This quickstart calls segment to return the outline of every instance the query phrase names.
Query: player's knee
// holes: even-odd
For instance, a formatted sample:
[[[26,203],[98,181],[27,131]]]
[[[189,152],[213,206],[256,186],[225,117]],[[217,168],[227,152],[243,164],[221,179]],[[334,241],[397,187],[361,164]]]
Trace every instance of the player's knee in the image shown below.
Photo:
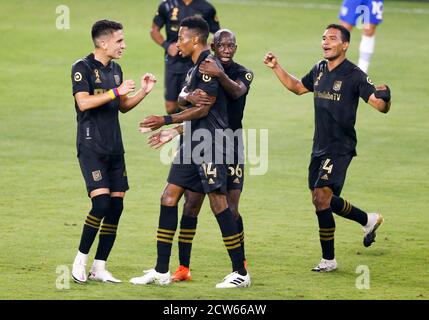
[[[313,204],[318,212],[319,211],[326,209],[330,207],[330,202],[332,195],[328,192],[322,189],[317,190],[317,188],[313,194]]]
[[[104,194],[93,197],[91,200],[92,202],[92,209],[93,215],[99,218],[102,218],[108,215],[110,210],[111,204],[111,199],[109,194]]]
[[[228,204],[225,196],[221,194],[213,193],[214,194],[209,194],[210,204],[211,209],[214,214],[218,214],[224,211],[228,208]]]
[[[190,217],[197,217],[199,213],[200,209],[200,205],[199,202],[194,201],[190,200],[186,200],[184,203],[183,211],[183,215]]]
[[[164,191],[161,196],[161,205],[166,206],[177,206],[178,202],[178,199],[174,195],[167,191]]]

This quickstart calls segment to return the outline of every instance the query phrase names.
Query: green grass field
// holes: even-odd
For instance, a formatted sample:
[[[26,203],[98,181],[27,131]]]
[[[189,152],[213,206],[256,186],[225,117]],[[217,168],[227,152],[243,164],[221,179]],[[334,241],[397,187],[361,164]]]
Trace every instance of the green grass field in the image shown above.
[[[64,1],[70,7],[70,30],[57,30],[55,26],[57,1],[1,1],[0,32],[4,43],[0,55],[0,148],[1,174],[0,213],[0,299],[383,299],[429,299],[428,167],[429,147],[428,33],[429,3],[385,1],[384,21],[377,33],[376,52],[369,72],[376,83],[388,83],[392,89],[393,101],[391,112],[385,116],[361,102],[358,114],[358,156],[352,163],[342,195],[360,208],[369,211],[379,210],[385,217],[385,223],[380,230],[375,245],[367,249],[362,246],[361,226],[337,217],[336,250],[339,271],[329,274],[315,274],[309,271],[320,258],[317,221],[307,187],[307,168],[310,154],[314,121],[311,95],[297,97],[285,90],[271,71],[262,64],[263,55],[270,49],[278,55],[281,63],[297,76],[302,76],[321,58],[320,39],[325,25],[336,21],[340,2],[312,0],[309,7],[301,1],[244,1],[214,0],[222,25],[237,32],[239,47],[236,60],[254,71],[255,79],[248,99],[245,128],[269,129],[269,171],[263,176],[247,176],[240,210],[244,218],[247,255],[253,282],[252,288],[230,291],[215,290],[213,286],[231,270],[217,224],[206,202],[201,213],[192,258],[193,281],[165,287],[130,285],[128,279],[153,266],[156,258],[156,232],[159,210],[159,198],[170,166],[160,164],[159,153],[146,146],[146,137],[137,132],[138,121],[150,114],[164,114],[162,50],[149,38],[149,28],[159,0],[120,1]],[[71,63],[92,51],[90,28],[95,20],[106,17],[119,20],[125,25],[127,50],[120,62],[126,78],[138,79],[145,72],[153,72],[160,79],[153,93],[135,110],[121,117],[130,186],[116,244],[109,260],[109,269],[125,283],[118,285],[91,283],[83,286],[72,283],[69,289],[56,289],[57,266],[65,265],[70,267],[77,249],[83,222],[90,205],[75,154],[76,124],[70,77]],[[359,265],[368,266],[370,273],[370,289],[356,289]],[[353,32],[349,59],[357,61],[360,32]],[[178,263],[177,245],[174,245],[171,268],[173,272]]]

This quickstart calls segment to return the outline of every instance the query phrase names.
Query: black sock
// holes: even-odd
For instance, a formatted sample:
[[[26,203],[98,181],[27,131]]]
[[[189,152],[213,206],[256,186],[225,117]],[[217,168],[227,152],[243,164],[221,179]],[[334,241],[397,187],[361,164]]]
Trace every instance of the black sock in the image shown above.
[[[101,194],[103,195],[96,196],[91,199],[92,204],[92,208],[87,217],[85,221],[80,241],[79,250],[81,253],[88,254],[92,245],[94,241],[100,226],[101,221],[104,217],[110,210],[110,195],[106,194]]]
[[[318,220],[319,226],[319,231],[320,241],[322,249],[322,255],[324,259],[331,260],[335,258],[334,251],[334,241],[335,225],[335,221],[333,217],[332,210],[333,209],[329,208],[324,210],[316,212]]]
[[[123,210],[123,198],[119,197],[111,197],[111,207],[109,212],[104,218],[101,227],[99,237],[99,241],[95,258],[97,260],[101,260],[106,261],[111,251],[115,241],[116,237],[119,220]]]
[[[243,259],[246,260],[245,254],[244,243],[244,228],[243,221],[241,216],[240,214],[237,220],[236,220],[237,222],[238,232],[240,236],[240,241],[243,254]]]
[[[223,240],[228,251],[228,253],[232,262],[233,271],[237,271],[240,275],[245,275],[248,273],[244,267],[244,263],[243,252],[241,248],[240,240],[240,236],[237,229],[237,223],[234,218],[233,214],[229,208],[227,208],[222,212],[216,215],[216,218],[220,227],[222,234]]]
[[[172,244],[175,232],[177,228],[178,212],[178,206],[165,206],[161,205],[160,212],[159,223],[159,227],[157,233],[157,263],[155,269],[157,272],[164,273],[168,272],[169,268],[169,264],[171,253]]]
[[[364,226],[367,224],[368,220],[368,214],[363,211],[356,207],[355,207],[345,200],[340,197],[333,196],[330,204],[333,212],[347,219],[349,219],[357,222]]]
[[[178,241],[179,253],[179,257],[180,265],[182,265],[189,268],[190,263],[190,259],[192,247],[192,242],[195,235],[198,220],[196,217],[192,217],[184,215],[183,214],[180,222],[179,243]]]

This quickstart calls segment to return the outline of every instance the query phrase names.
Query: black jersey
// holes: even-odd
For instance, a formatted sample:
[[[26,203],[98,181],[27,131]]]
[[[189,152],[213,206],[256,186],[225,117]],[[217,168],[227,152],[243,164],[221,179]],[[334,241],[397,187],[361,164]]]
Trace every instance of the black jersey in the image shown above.
[[[235,81],[239,80],[246,86],[247,90],[244,95],[237,99],[228,98],[228,102],[227,106],[229,127],[234,131],[242,128],[242,122],[247,95],[250,89],[250,85],[253,79],[253,72],[249,70],[243,66],[234,62],[229,65],[224,66],[225,73],[231,80]]]
[[[371,94],[375,92],[374,85],[367,75],[355,65],[346,59],[334,69],[329,72],[326,60],[319,61],[307,75],[302,78],[303,85],[310,91],[314,92],[315,126],[312,155],[315,157],[328,154],[339,155],[349,154],[356,155],[356,147],[357,141],[355,129],[356,116],[359,99],[360,96],[367,103]]]
[[[166,41],[170,43],[177,42],[178,36],[178,31],[182,20],[188,17],[198,15],[205,19],[208,23],[210,32],[214,33],[220,29],[219,23],[216,14],[216,10],[210,3],[205,0],[193,0],[188,6],[181,0],[165,0],[160,3],[157,12],[153,20],[156,25],[161,28],[165,26],[166,32]],[[166,52],[165,57],[167,66],[171,72],[186,73],[193,65],[190,58],[184,58],[178,55],[174,57],[169,56]]]
[[[186,122],[185,131],[185,137],[189,134],[192,135],[197,129],[204,129],[208,131],[212,139],[213,145],[215,145],[216,130],[224,130],[228,128],[227,98],[224,90],[217,79],[200,73],[199,70],[199,65],[208,57],[216,61],[216,62],[221,68],[221,64],[215,57],[210,55],[210,51],[208,50],[202,52],[194,66],[188,72],[185,84],[187,91],[191,92],[197,89],[201,89],[209,95],[217,98],[213,106],[211,107],[207,116],[199,119],[193,120],[190,122],[191,130],[188,130],[189,122]],[[225,150],[221,152],[225,153]]]
[[[77,114],[77,149],[79,154],[80,146],[87,147],[100,154],[111,155],[123,154],[124,152],[118,115],[120,101],[119,96],[113,100],[99,107],[84,111],[80,111],[75,99],[75,107]],[[87,92],[91,95],[100,94],[117,87],[122,83],[123,79],[122,71],[119,65],[112,61],[106,66],[96,60],[92,53],[86,57],[75,62],[72,67],[71,75],[73,87],[73,95],[79,92]]]

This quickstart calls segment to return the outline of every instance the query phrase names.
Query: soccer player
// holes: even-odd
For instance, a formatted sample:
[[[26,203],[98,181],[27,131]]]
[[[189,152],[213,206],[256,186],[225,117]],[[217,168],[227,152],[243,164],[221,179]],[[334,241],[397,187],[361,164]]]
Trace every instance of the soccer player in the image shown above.
[[[227,168],[225,164],[216,161],[218,155],[222,161],[226,153],[224,146],[216,145],[215,130],[227,130],[228,123],[226,97],[224,92],[217,79],[199,72],[199,66],[210,54],[207,40],[209,33],[209,28],[205,20],[200,17],[190,17],[183,20],[180,27],[177,45],[183,57],[191,57],[195,67],[189,70],[186,83],[186,90],[182,90],[179,104],[188,107],[185,111],[168,116],[149,116],[140,125],[154,130],[164,125],[186,121],[184,131],[183,141],[170,170],[167,184],[161,197],[161,206],[157,239],[158,257],[156,267],[145,272],[144,276],[133,278],[129,281],[135,284],[143,284],[154,283],[163,285],[171,283],[169,264],[173,239],[176,232],[178,221],[178,202],[186,190],[208,195],[210,205],[220,227],[223,239],[231,260],[233,268],[233,272],[226,276],[223,281],[217,284],[215,288],[229,288],[246,287],[250,285],[250,276],[244,266],[244,260],[237,223],[231,210],[228,205],[226,194]],[[194,100],[194,91],[205,93],[206,98],[198,102]],[[193,135],[197,131],[207,137],[201,141],[197,141]]]
[[[309,73],[300,80],[290,74],[281,67],[276,57],[271,52],[267,53],[264,59],[264,63],[271,68],[285,87],[295,94],[300,95],[314,91],[315,122],[315,131],[308,180],[312,198],[318,220],[322,257],[321,262],[311,271],[324,272],[334,271],[337,267],[334,252],[334,243],[335,223],[332,212],[346,218],[357,222],[363,226],[364,234],[363,246],[368,247],[374,242],[376,231],[383,221],[383,217],[378,213],[368,214],[343,199],[340,195],[345,179],[347,169],[352,159],[356,154],[356,141],[355,123],[359,97],[380,112],[385,113],[389,111],[391,103],[390,89],[386,85],[375,87],[369,77],[360,69],[346,59],[346,54],[350,41],[350,32],[341,25],[333,24],[327,26],[322,38],[322,46],[324,59],[316,64]]]
[[[358,67],[367,74],[372,55],[374,54],[375,42],[375,34],[377,25],[382,22],[383,8],[383,0],[373,1],[375,0],[344,0],[341,7],[339,15],[340,23],[342,25],[350,31],[351,31],[356,24],[357,21],[361,16],[363,20],[363,27],[361,40],[359,49],[360,53]]]
[[[187,17],[198,15],[205,19],[208,23],[210,32],[214,33],[220,29],[218,20],[215,8],[208,2],[204,0],[165,0],[160,3],[157,13],[154,18],[150,33],[153,40],[165,50],[165,74],[164,85],[165,89],[164,94],[165,102],[165,106],[168,113],[173,113],[178,111],[177,99],[185,81],[186,74],[193,65],[192,60],[188,58],[180,56],[177,46],[176,46],[179,28],[181,21]],[[166,40],[161,33],[161,29],[165,26]]]
[[[129,188],[127,178],[118,112],[126,113],[138,105],[154,87],[156,80],[152,74],[147,73],[141,77],[141,89],[132,97],[126,96],[136,88],[133,80],[123,80],[123,74],[120,66],[111,60],[121,58],[125,49],[124,33],[122,24],[114,21],[99,20],[92,27],[92,39],[95,47],[94,52],[73,64],[71,73],[77,120],[77,154],[80,166],[92,204],[92,208],[87,216],[84,224],[78,252],[73,263],[72,276],[77,283],[87,283],[86,265],[88,260],[88,254],[97,234],[100,228],[98,248],[89,275],[90,280],[116,283],[121,281],[115,278],[106,270],[106,262],[113,246],[116,236],[119,221],[123,208],[123,200],[125,193]]]
[[[233,59],[237,49],[236,38],[234,33],[226,29],[222,29],[215,33],[211,47],[215,54],[222,64],[223,70],[218,65],[215,60],[208,58],[200,64],[199,72],[217,78],[229,97],[227,106],[229,126],[234,132],[234,161],[228,165],[227,198],[229,206],[238,224],[238,231],[240,235],[243,254],[246,263],[244,248],[244,232],[243,221],[238,209],[240,196],[243,188],[244,178],[244,171],[242,129],[242,122],[246,100],[253,77],[253,72],[237,63]],[[180,265],[172,277],[172,281],[184,281],[191,280],[191,275],[189,267],[193,239],[195,235],[197,224],[197,218],[204,200],[204,195],[186,189],[185,194],[185,200],[182,217],[180,222],[179,245],[179,257]],[[170,128],[156,133],[149,137],[149,144],[157,148],[168,142],[178,133],[176,128]]]

